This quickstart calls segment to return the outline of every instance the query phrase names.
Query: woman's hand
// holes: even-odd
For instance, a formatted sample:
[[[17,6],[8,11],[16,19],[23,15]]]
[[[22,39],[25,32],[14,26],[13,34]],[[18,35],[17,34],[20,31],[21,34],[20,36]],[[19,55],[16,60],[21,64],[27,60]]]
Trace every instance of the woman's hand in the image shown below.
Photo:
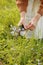
[[[25,19],[25,12],[24,11],[20,13],[20,15],[21,17],[19,22],[18,25],[19,26],[23,25],[26,30],[27,28],[27,26],[25,22],[26,22]]]
[[[34,30],[35,29],[39,19],[40,19],[41,15],[37,13],[35,16],[35,18],[34,16],[28,25],[27,24],[27,29],[32,30]]]
[[[19,22],[18,25],[19,26],[25,23],[25,12],[24,11],[20,13],[20,17],[21,17]]]

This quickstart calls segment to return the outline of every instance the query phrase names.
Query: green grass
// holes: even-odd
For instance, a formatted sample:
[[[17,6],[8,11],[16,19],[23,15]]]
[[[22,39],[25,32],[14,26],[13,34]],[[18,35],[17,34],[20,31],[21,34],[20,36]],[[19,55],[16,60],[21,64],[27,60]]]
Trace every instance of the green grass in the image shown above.
[[[24,37],[19,36],[17,37],[13,37],[10,33],[10,25],[14,25],[13,26],[15,25],[16,26],[20,18],[20,15],[17,7],[15,3],[15,0],[0,0],[0,65],[39,65],[43,65],[43,39],[41,40],[35,40],[34,38],[28,39],[27,39]],[[2,63],[3,64],[1,64],[1,63]]]

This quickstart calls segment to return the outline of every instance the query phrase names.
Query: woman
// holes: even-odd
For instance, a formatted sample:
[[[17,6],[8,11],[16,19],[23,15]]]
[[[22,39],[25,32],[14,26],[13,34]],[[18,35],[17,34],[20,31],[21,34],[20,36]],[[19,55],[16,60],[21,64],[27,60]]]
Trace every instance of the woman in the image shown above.
[[[19,24],[18,24],[20,26],[20,25],[23,25],[25,29],[34,30],[37,32],[36,30],[38,29],[37,23],[40,23],[38,22],[39,20],[43,16],[43,0],[16,0],[16,3],[20,12],[21,18]],[[38,10],[34,13],[34,9],[35,7],[34,7],[34,4],[36,6],[36,9],[35,10]],[[29,24],[26,24],[27,20],[28,20]],[[41,34],[41,36],[38,37],[42,37],[43,35]],[[38,8],[37,8],[37,4],[38,4]],[[35,4],[37,2],[38,2],[36,5]],[[38,24],[39,26],[40,24]],[[27,19],[27,18],[29,18]],[[39,3],[40,3],[40,4]],[[32,11],[33,11],[33,12]],[[32,13],[31,12],[32,12]],[[29,21],[30,21],[30,22]],[[43,26],[43,25],[42,26]],[[37,26],[37,27],[36,27]],[[42,28],[43,29],[43,28]],[[39,31],[38,31],[39,32]],[[43,32],[43,31],[42,31]],[[39,34],[39,33],[38,33]]]

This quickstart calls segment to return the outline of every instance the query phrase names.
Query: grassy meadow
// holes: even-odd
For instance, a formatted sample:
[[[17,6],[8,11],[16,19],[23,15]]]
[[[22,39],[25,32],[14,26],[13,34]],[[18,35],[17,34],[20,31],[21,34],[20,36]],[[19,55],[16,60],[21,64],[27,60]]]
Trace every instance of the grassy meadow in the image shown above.
[[[40,39],[36,40],[34,38],[28,39],[24,38],[26,37],[20,37],[22,36],[15,37],[10,34],[10,25],[11,25],[15,26],[13,25],[17,26],[17,22],[18,23],[20,19],[20,15],[18,9],[16,5],[16,1],[14,0],[0,0],[0,65],[43,65],[43,38],[41,41]]]

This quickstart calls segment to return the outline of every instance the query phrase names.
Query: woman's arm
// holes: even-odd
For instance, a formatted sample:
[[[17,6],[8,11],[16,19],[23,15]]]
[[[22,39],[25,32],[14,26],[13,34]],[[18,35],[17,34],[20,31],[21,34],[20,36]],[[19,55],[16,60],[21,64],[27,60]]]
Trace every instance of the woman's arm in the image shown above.
[[[16,0],[16,3],[20,12],[25,11],[26,13],[28,2],[28,0]]]
[[[39,7],[38,13],[42,16],[43,16],[43,0],[39,0],[41,1],[40,9]]]

